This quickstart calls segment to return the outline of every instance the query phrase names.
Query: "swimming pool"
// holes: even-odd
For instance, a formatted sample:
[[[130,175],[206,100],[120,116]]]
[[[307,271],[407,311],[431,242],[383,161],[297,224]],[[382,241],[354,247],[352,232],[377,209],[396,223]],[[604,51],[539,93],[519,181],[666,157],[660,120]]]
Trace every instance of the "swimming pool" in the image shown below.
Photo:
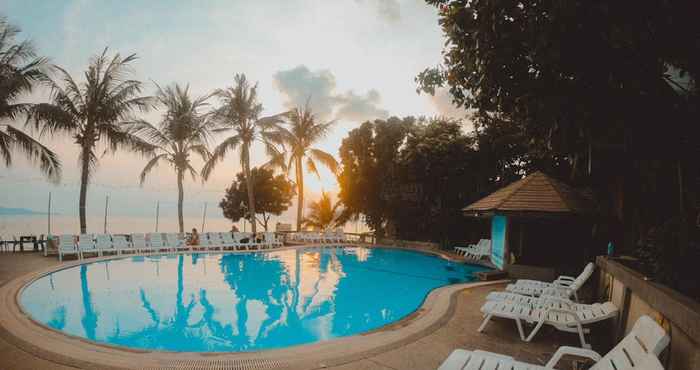
[[[293,249],[248,253],[208,254],[201,253],[154,256],[136,256],[84,264],[53,272],[34,281],[21,292],[20,301],[23,310],[35,320],[64,333],[103,343],[140,349],[185,352],[230,352],[263,350],[309,343],[366,332],[399,320],[416,310],[430,291],[444,285],[471,281],[473,272],[486,270],[482,267],[452,262],[430,254],[391,248],[328,247]]]

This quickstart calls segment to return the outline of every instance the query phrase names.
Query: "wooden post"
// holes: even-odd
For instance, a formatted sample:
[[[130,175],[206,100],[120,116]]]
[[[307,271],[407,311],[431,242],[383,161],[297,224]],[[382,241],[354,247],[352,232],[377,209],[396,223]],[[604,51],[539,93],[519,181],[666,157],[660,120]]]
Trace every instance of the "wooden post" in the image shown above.
[[[206,216],[207,206],[207,202],[205,202],[204,205],[202,221],[202,226],[200,232],[202,233],[204,232]]]
[[[103,233],[106,234],[107,234],[107,217],[108,207],[109,195],[107,195],[106,198],[105,203],[104,220],[104,224]]]
[[[158,232],[159,220],[159,201],[157,201],[156,213],[155,228],[155,232]]]
[[[49,245],[51,238],[51,192],[49,192],[48,202],[47,221],[47,229],[48,227],[46,238],[44,245],[44,254],[45,258],[48,254],[48,251]]]

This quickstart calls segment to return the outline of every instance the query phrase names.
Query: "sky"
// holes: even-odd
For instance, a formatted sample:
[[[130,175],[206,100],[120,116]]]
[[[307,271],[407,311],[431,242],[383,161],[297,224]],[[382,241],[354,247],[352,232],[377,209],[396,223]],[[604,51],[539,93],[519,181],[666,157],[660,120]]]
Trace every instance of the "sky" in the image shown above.
[[[174,83],[189,84],[194,96],[232,85],[234,73],[245,73],[248,78],[259,83],[258,92],[265,114],[275,114],[309,101],[319,120],[337,120],[334,130],[316,146],[337,156],[342,138],[364,121],[391,116],[446,115],[460,117],[463,113],[451,105],[449,94],[440,90],[434,97],[416,93],[415,76],[425,68],[439,64],[444,40],[438,25],[436,9],[419,0],[357,0],[335,1],[320,0],[246,1],[188,1],[142,0],[106,1],[66,0],[46,1],[0,0],[0,12],[23,31],[19,38],[31,38],[39,52],[80,80],[90,58],[105,48],[123,55],[136,53],[139,58],[133,65],[133,75],[145,83],[145,94],[154,94],[156,83],[162,86]],[[165,165],[154,171],[141,189],[137,178],[147,159],[125,152],[103,155],[88,193],[88,215],[102,215],[106,195],[110,197],[111,213],[124,216],[145,216],[153,214],[156,202],[160,202],[161,215],[176,215],[176,185],[174,172]],[[63,214],[77,214],[79,183],[78,152],[70,137],[42,137],[43,142],[58,153],[63,163],[63,179],[60,185],[48,184],[35,168],[17,156],[11,168],[0,167],[0,206],[45,210],[50,191],[54,211]],[[185,216],[200,216],[205,201],[214,217],[222,215],[217,205],[224,191],[240,168],[238,156],[230,153],[205,184],[187,179],[185,186]],[[321,179],[306,175],[307,197],[313,199],[324,190],[336,194],[338,189],[334,176],[321,169]],[[262,148],[254,148],[253,165],[266,162]],[[155,111],[144,115],[145,119],[155,123],[163,112]],[[28,98],[35,101],[45,100],[48,94],[40,92]],[[291,208],[283,217],[284,221],[293,222]]]

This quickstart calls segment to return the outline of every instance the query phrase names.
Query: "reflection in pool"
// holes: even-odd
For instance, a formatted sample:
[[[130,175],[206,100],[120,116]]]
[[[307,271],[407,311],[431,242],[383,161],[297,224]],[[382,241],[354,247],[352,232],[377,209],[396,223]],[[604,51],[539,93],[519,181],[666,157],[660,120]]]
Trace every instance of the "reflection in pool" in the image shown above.
[[[435,256],[399,249],[335,247],[232,254],[187,254],[143,257],[137,256],[82,265],[58,271],[38,279],[22,292],[21,301],[24,310],[36,320],[60,331],[100,342],[135,348],[195,352],[248,351],[290,346],[360,333],[377,328],[402,318],[418,308],[429,291],[439,286],[472,280],[472,272],[484,270],[480,267],[450,262]]]

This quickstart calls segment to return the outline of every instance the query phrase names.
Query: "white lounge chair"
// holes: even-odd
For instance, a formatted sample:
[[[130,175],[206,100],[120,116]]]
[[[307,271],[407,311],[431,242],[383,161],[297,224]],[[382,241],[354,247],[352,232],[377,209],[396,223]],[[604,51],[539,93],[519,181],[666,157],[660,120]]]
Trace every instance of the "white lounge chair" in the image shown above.
[[[486,256],[489,256],[491,252],[491,241],[488,239],[482,239],[476,244],[471,245],[468,247],[455,247],[454,250],[457,254],[461,255],[467,258],[478,260]]]
[[[277,238],[275,233],[273,232],[265,232],[263,235],[264,241],[263,243],[267,246],[271,248],[274,248],[282,245],[282,244]]]
[[[544,366],[520,362],[509,356],[483,351],[470,351],[459,349],[453,351],[437,370],[463,370],[470,369],[493,370],[532,370],[553,369],[564,355],[588,358],[597,363],[589,370],[664,370],[657,357],[668,346],[670,339],[666,332],[648,316],[641,316],[637,321],[628,335],[603,357],[596,352],[591,350],[566,346],[561,346]]]
[[[347,239],[345,234],[343,230],[336,230],[335,232],[337,241],[341,243],[347,242]]]
[[[168,247],[173,251],[190,249],[185,240],[180,233],[166,233],[165,236]]]
[[[568,298],[572,296],[578,301],[577,291],[581,288],[594,272],[596,266],[592,263],[588,263],[582,272],[578,277],[561,276],[555,281],[550,283],[534,280],[517,280],[515,284],[510,284],[506,287],[506,291],[519,294],[534,296],[547,295]]]
[[[220,235],[221,245],[223,250],[229,249],[234,250],[235,250],[238,245],[237,241],[235,240],[234,239],[233,234],[230,232],[221,232]]]
[[[487,295],[486,300],[489,301],[497,301],[513,303],[517,304],[528,305],[534,308],[552,308],[567,309],[575,311],[588,308],[590,305],[578,303],[567,298],[563,298],[555,296],[549,296],[545,295],[538,297],[528,296],[507,292],[492,292]]]
[[[168,248],[165,243],[164,241],[161,233],[148,233],[147,236],[148,243],[147,245],[149,250],[156,252],[158,252],[162,250],[168,250]]]
[[[205,249],[210,250],[222,249],[222,242],[219,233],[213,232],[204,232],[201,238],[200,243]]]
[[[612,302],[598,303],[587,305],[580,304],[576,310],[554,307],[535,307],[528,305],[502,301],[488,301],[480,308],[485,318],[478,331],[482,332],[492,317],[497,317],[515,320],[521,339],[528,342],[533,338],[544,324],[550,325],[562,331],[578,333],[582,348],[590,348],[585,339],[584,333],[589,332],[583,326],[615,317],[619,310]],[[525,335],[522,322],[537,323],[528,336]]]
[[[93,253],[96,255],[100,255],[95,247],[94,238],[92,234],[79,234],[77,246],[82,259],[86,253]]]
[[[146,242],[145,235],[141,233],[133,233],[135,234],[131,234],[131,247],[138,253],[142,253],[146,252],[151,250],[150,249]]]
[[[63,261],[62,260],[63,255],[69,255],[73,254],[77,256],[77,258],[83,258],[79,252],[76,247],[75,236],[65,234],[58,236],[58,249],[59,261]]]
[[[95,237],[95,248],[100,256],[104,255],[106,253],[116,253],[117,251],[113,246],[112,239],[111,235],[107,234],[97,234]]]
[[[132,248],[131,248],[129,243],[124,235],[112,235],[112,240],[114,249],[117,251],[117,254],[120,254],[128,252],[134,252],[136,251]]]
[[[238,243],[241,248],[249,250],[257,250],[259,247],[259,243],[256,242],[254,236],[250,233],[238,232],[234,232],[234,238]],[[248,242],[243,242],[246,238]]]

